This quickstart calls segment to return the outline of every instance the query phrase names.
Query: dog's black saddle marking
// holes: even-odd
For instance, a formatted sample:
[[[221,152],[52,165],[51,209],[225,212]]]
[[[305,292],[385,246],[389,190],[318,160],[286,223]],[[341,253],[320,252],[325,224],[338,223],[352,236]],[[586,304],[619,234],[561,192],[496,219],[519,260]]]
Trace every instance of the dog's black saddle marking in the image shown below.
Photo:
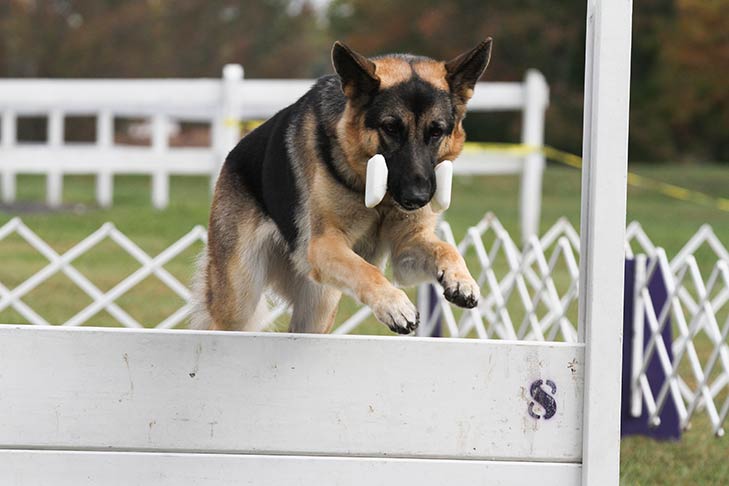
[[[297,105],[292,105],[282,110],[242,139],[227,157],[226,168],[234,172],[257,201],[264,213],[271,217],[292,251],[296,245],[298,230],[295,220],[297,207],[299,207],[299,190],[296,183],[296,176],[288,153],[286,141],[286,131],[296,113]]]

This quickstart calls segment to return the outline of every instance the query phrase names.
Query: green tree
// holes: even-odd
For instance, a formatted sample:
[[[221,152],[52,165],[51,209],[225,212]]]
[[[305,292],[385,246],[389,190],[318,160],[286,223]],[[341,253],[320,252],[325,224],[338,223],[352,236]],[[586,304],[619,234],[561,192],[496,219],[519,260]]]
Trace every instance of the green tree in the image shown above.
[[[729,161],[729,66],[729,0],[677,0],[677,15],[674,21],[667,25],[661,37],[661,71],[662,77],[661,92],[669,109],[663,108],[671,115],[663,120],[670,129],[676,146],[686,160],[712,160]]]
[[[309,74],[319,51],[320,28],[314,10],[305,2],[293,13],[288,0],[270,0],[251,2],[240,0],[54,0],[11,0],[4,4],[0,25],[2,44],[0,48],[0,76],[62,77],[147,77],[170,76],[219,76],[223,63],[236,62],[246,65],[248,75],[276,77],[304,76]]]

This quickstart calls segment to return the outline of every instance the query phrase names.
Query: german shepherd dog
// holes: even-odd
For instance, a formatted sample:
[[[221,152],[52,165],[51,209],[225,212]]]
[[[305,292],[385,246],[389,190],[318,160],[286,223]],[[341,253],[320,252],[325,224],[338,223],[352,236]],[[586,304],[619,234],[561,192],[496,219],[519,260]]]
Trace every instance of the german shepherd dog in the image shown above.
[[[346,292],[371,308],[376,318],[396,333],[407,334],[418,328],[419,314],[404,292],[386,279],[382,270],[389,255],[395,281],[404,287],[435,279],[443,286],[446,299],[461,307],[474,308],[481,293],[457,249],[434,236],[437,216],[429,203],[436,192],[435,166],[441,161],[457,158],[466,137],[462,125],[468,100],[489,62],[492,42],[490,38],[447,63],[401,53],[368,59],[338,41],[332,48],[332,61],[336,74],[322,77],[300,99],[245,136],[229,154],[221,170],[212,201],[207,248],[201,259],[195,286],[196,301],[191,323],[194,328],[225,330],[258,330],[267,309],[263,291],[270,287],[293,306],[290,332],[330,332],[342,292]],[[377,207],[367,208],[364,202],[367,160],[382,153],[387,163],[387,194]]]

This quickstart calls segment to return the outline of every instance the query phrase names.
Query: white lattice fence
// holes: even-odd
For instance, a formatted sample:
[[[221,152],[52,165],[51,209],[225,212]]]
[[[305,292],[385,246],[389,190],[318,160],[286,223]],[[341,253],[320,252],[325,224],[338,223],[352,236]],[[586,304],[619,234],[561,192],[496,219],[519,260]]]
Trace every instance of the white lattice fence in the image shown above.
[[[576,341],[574,318],[566,313],[575,303],[577,292],[577,265],[575,255],[579,245],[577,233],[566,220],[560,220],[540,239],[532,238],[524,251],[520,250],[495,216],[488,214],[477,225],[469,229],[463,240],[457,244],[449,225],[444,221],[438,229],[443,238],[457,245],[468,261],[484,290],[484,297],[479,308],[461,312],[442,299],[435,303],[435,313],[428,310],[427,285],[419,290],[422,315],[427,317],[418,334],[430,335],[437,319],[443,316],[449,335],[500,338],[554,340],[559,337],[567,341]],[[0,227],[0,241],[13,234],[21,238],[46,259],[48,264],[11,290],[0,280],[0,312],[11,307],[31,324],[75,326],[94,323],[93,318],[101,311],[106,311],[124,327],[144,327],[117,301],[152,274],[183,301],[181,306],[154,326],[158,328],[171,328],[182,324],[190,311],[190,289],[164,267],[170,261],[195,245],[206,241],[206,230],[198,225],[153,258],[112,224],[107,223],[61,255],[17,217]],[[32,291],[59,273],[64,275],[91,299],[91,303],[63,322],[50,322],[22,300]],[[107,291],[103,291],[73,265],[77,259],[107,241],[112,241],[139,264],[139,268]],[[369,308],[362,307],[336,329],[337,334],[351,333],[371,315]],[[283,305],[273,304],[266,323],[272,322],[288,310]],[[567,281],[568,290],[560,295],[553,279],[561,268],[562,279]],[[513,322],[518,314],[519,322]]]
[[[480,338],[491,338],[533,340],[563,340],[569,342],[577,342],[575,318],[578,281],[579,236],[567,219],[560,219],[541,238],[531,237],[524,249],[520,250],[498,219],[489,212],[477,225],[469,228],[462,240],[457,243],[448,222],[442,222],[439,227],[441,237],[455,245],[466,258],[471,271],[482,287],[482,299],[478,308],[462,312],[457,320],[454,309],[442,296],[443,289],[435,283],[437,300],[431,303],[432,294],[421,288],[421,315],[425,316],[418,333],[430,336],[437,321],[443,319],[448,335],[462,337],[474,334]]]
[[[709,227],[703,226],[673,259],[669,260],[664,250],[653,243],[636,221],[628,226],[626,238],[626,256],[635,259],[636,270],[631,411],[637,417],[646,406],[652,424],[658,424],[661,412],[669,400],[675,404],[683,427],[688,427],[694,413],[705,410],[717,435],[723,435],[722,426],[729,412],[729,253]],[[566,219],[560,219],[540,238],[532,237],[521,250],[496,217],[489,213],[458,242],[448,223],[442,221],[438,229],[441,237],[457,246],[482,288],[482,298],[478,308],[464,311],[451,306],[442,296],[439,284],[418,288],[418,306],[421,313],[420,335],[432,335],[437,326],[442,326],[440,333],[447,336],[577,342],[577,321],[579,235]],[[118,300],[152,274],[183,302],[179,307],[156,324],[157,329],[183,325],[190,310],[190,289],[164,267],[170,261],[192,247],[206,241],[206,230],[198,225],[156,256],[151,256],[109,222],[63,253],[57,252],[17,217],[0,227],[0,242],[13,234],[23,239],[47,260],[47,264],[13,289],[0,280],[0,312],[12,308],[31,324],[76,326],[95,323],[94,316],[105,310],[125,327],[143,327]],[[29,293],[57,274],[63,274],[91,299],[91,303],[62,322],[50,322],[23,300]],[[109,239],[138,263],[140,267],[108,290],[103,291],[73,265],[81,256]],[[351,333],[372,315],[368,307],[361,307],[334,331],[339,334]],[[655,355],[668,378],[656,388],[649,385],[647,367]],[[664,302],[655,302],[648,285],[655,273],[660,273],[668,294]],[[268,323],[272,322],[288,311],[273,298]],[[660,332],[669,324],[675,333],[672,342],[665,342]],[[703,252],[702,262],[714,262],[709,270],[700,268],[695,254]],[[649,334],[643,334],[644,323],[648,325]]]
[[[165,264],[197,242],[205,243],[207,235],[205,228],[198,225],[156,256],[150,256],[111,223],[107,223],[61,255],[57,252],[18,218],[14,218],[0,228],[0,242],[12,234],[16,234],[42,255],[49,262],[43,268],[11,290],[0,280],[0,312],[11,307],[30,323],[37,325],[51,325],[48,321],[29,306],[23,300],[30,292],[57,274],[62,273],[93,301],[65,322],[53,323],[69,326],[77,326],[89,323],[90,319],[104,309],[125,327],[136,328],[145,327],[117,304],[118,300],[150,275],[155,275],[162,283],[183,300],[184,304],[154,327],[161,328],[171,328],[181,323],[190,314],[190,289],[164,268]],[[75,260],[107,240],[111,240],[139,263],[140,268],[125,278],[108,291],[104,292],[73,265]]]
[[[650,423],[660,425],[660,415],[669,400],[675,405],[682,428],[687,429],[695,411],[706,411],[715,433],[720,437],[725,433],[722,426],[729,412],[729,348],[727,342],[729,324],[729,253],[708,225],[702,226],[699,230],[673,259],[669,260],[664,249],[654,245],[637,222],[628,226],[626,248],[627,255],[635,257],[635,302],[633,318],[634,329],[631,410],[633,416],[641,416],[642,406],[646,406]],[[649,364],[656,357],[667,378],[656,388],[650,386],[647,370]],[[650,292],[649,285],[657,273],[665,283],[666,299],[658,302]],[[666,343],[661,332],[669,325],[674,334],[672,342]],[[704,260],[712,264],[702,270],[695,255],[704,251]],[[650,331],[648,335],[644,335],[645,323]]]

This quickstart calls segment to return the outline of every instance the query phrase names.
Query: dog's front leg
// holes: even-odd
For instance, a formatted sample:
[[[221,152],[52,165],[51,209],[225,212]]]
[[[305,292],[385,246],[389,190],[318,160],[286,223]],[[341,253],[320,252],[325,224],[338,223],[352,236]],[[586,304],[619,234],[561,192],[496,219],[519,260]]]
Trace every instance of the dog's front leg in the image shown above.
[[[476,306],[480,297],[480,287],[470,274],[463,258],[454,246],[448,243],[440,240],[434,235],[428,235],[423,232],[414,234],[402,231],[399,240],[393,242],[392,260],[394,275],[397,282],[403,285],[414,285],[421,282],[436,279],[444,288],[444,295],[447,300],[461,307],[472,308]]]
[[[367,262],[351,249],[345,236],[338,231],[329,231],[312,239],[309,244],[308,259],[312,269],[311,276],[316,281],[346,291],[371,308],[376,318],[387,326],[394,332],[401,334],[408,334],[417,328],[419,321],[418,312],[405,293],[391,284],[377,267]]]

